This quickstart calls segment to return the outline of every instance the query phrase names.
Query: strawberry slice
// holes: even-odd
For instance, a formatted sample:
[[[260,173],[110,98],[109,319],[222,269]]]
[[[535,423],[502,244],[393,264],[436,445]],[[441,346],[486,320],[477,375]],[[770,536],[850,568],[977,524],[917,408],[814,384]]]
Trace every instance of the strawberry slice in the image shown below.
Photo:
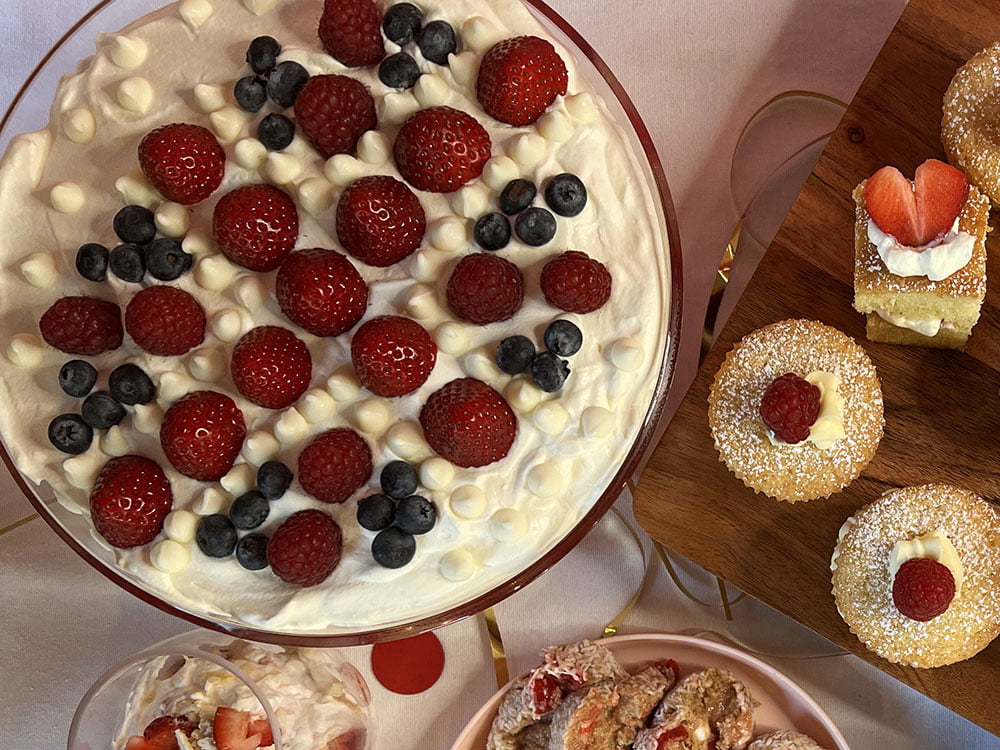
[[[273,733],[270,724],[266,718],[254,718],[250,720],[249,729],[249,734],[260,734],[259,747],[265,748],[274,744]]]
[[[936,159],[929,159],[918,167],[912,183],[894,167],[886,166],[876,172],[867,182],[864,190],[865,206],[869,215],[883,233],[893,236],[902,245],[913,247],[926,245],[949,230],[960,212],[968,196],[969,184],[964,174],[955,168]]]
[[[126,741],[125,750],[179,750],[179,744],[174,731],[163,731],[147,739],[148,738],[140,735],[133,735]]]
[[[366,733],[364,729],[355,728],[330,740],[327,745],[327,750],[363,750],[366,738]]]
[[[227,707],[218,707],[213,722],[213,738],[218,750],[254,750],[260,746],[261,734],[250,734],[249,730],[251,717],[249,713],[235,710]]]

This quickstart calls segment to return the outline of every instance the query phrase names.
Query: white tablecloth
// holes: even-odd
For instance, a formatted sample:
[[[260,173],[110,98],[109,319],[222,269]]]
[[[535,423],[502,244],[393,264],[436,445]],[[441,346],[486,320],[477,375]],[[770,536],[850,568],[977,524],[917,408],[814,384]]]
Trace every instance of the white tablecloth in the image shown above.
[[[694,373],[703,310],[719,254],[736,216],[729,190],[729,170],[735,141],[746,120],[768,97],[788,89],[811,89],[849,101],[901,11],[904,0],[621,0],[549,0],[599,51],[629,91],[655,139],[673,192],[684,247],[685,305],[690,314],[683,337],[680,366],[671,405],[675,406]],[[0,537],[0,591],[4,591],[0,693],[0,747],[9,750],[63,747],[72,712],[85,689],[107,666],[188,626],[125,594],[80,560],[38,519]],[[595,637],[638,585],[643,570],[641,554],[617,517],[609,515],[576,550],[547,574],[496,608],[514,674],[528,668],[542,646],[587,636]],[[852,656],[822,658],[767,658],[811,693],[839,725],[854,750],[962,748],[968,750],[1000,749],[1000,740]],[[368,648],[347,649],[348,657],[369,677],[379,718],[379,750],[447,748],[469,717],[496,688],[485,628],[479,617],[439,630],[446,654],[445,674],[433,688],[418,696],[402,697],[382,689],[370,674]],[[620,633],[720,631],[770,655],[817,656],[835,651],[830,644],[758,602],[747,599],[733,607],[734,621],[727,623],[720,608],[703,608],[681,596],[661,567]],[[3,0],[0,18],[0,101],[8,102],[40,56],[86,8],[91,0]],[[0,528],[33,512],[6,474],[0,478]],[[717,596],[714,580],[692,565],[683,565],[689,584],[708,601]],[[617,505],[628,515],[629,499],[626,495]]]

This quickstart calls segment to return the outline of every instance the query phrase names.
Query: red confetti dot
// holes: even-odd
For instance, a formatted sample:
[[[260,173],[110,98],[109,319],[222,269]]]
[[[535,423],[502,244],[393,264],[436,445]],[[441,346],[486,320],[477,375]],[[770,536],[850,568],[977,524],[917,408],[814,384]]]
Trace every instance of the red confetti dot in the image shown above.
[[[443,648],[438,638],[432,633],[428,632],[417,636],[396,641],[376,644],[372,649],[371,660],[373,673],[381,685],[392,692],[405,695],[418,694],[428,689],[437,682],[443,672],[445,659]]]

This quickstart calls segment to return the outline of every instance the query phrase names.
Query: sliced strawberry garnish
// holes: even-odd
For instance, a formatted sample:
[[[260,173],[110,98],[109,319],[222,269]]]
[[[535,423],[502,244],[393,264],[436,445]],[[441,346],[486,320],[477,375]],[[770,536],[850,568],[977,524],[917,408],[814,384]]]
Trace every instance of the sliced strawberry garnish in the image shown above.
[[[218,750],[254,750],[260,746],[261,734],[249,734],[250,714],[225,707],[218,707],[213,722],[213,739]]]
[[[903,246],[916,247],[926,245],[949,230],[960,212],[968,196],[969,184],[964,174],[957,169],[938,160],[929,159],[917,168],[914,182],[910,181],[894,167],[886,166],[876,172],[866,183],[864,193],[866,211],[882,232],[893,237]]]
[[[330,740],[327,745],[327,750],[361,750],[365,747],[366,731],[362,728],[355,728]]]
[[[270,724],[266,718],[254,718],[251,719],[248,731],[251,735],[256,734],[260,735],[259,747],[267,747],[274,744],[273,733]]]

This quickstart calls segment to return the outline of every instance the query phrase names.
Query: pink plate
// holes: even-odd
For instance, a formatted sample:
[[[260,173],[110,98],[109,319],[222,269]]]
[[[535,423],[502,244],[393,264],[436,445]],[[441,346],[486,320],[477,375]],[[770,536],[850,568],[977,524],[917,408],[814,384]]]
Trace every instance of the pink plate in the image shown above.
[[[790,729],[806,734],[827,750],[850,750],[846,740],[830,718],[808,694],[782,673],[755,657],[725,644],[689,636],[670,634],[644,634],[612,637],[599,642],[612,651],[622,665],[630,670],[656,659],[672,658],[680,664],[682,675],[710,667],[726,669],[746,685],[760,705],[757,709],[755,735],[765,734],[779,729]],[[511,682],[489,700],[471,719],[452,746],[450,750],[484,750],[491,724]]]

